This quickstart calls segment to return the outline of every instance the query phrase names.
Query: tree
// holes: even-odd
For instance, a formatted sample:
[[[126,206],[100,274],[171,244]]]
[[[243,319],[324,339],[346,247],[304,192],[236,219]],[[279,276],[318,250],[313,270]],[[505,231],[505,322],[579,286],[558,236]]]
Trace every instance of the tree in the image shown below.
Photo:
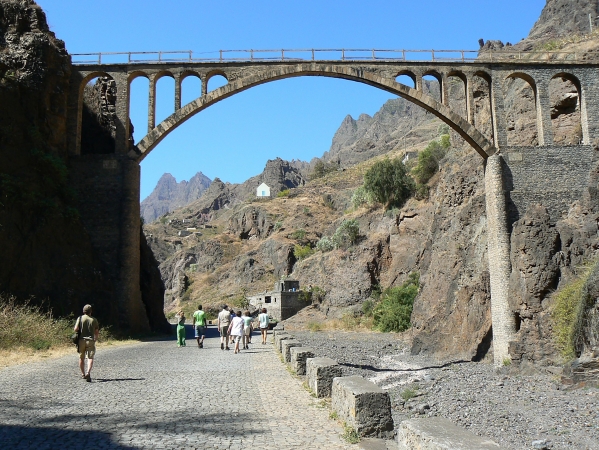
[[[400,207],[411,195],[415,187],[414,182],[408,173],[406,168],[399,158],[391,160],[385,159],[374,164],[364,175],[364,188],[371,193],[376,200],[387,205],[388,208],[395,206]]]
[[[418,162],[413,172],[419,184],[426,184],[438,170],[440,161],[444,158],[446,151],[450,146],[449,134],[444,134],[437,140],[431,141],[423,151],[418,154]]]

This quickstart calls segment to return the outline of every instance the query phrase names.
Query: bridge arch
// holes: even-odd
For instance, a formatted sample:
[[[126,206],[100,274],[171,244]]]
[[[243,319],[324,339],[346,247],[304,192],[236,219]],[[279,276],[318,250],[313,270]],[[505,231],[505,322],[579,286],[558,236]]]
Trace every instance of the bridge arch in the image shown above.
[[[351,67],[343,66],[304,64],[299,64],[294,66],[284,66],[238,78],[219,88],[205,94],[176,111],[147,134],[130,153],[130,157],[140,162],[171,132],[181,124],[201,111],[218,102],[250,88],[273,81],[300,76],[323,76],[343,79],[364,83],[402,97],[409,101],[422,107],[436,116],[451,127],[485,159],[494,154],[496,150],[486,137],[476,129],[473,125],[446,106],[420,91],[375,73]],[[212,71],[207,74],[205,86],[211,77],[222,71]],[[408,75],[415,75],[412,73],[404,73]]]

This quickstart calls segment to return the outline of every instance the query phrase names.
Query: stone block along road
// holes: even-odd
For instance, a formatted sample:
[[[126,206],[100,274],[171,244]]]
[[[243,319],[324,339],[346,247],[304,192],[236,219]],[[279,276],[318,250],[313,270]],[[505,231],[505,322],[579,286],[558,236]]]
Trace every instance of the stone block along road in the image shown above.
[[[203,349],[199,349],[188,326],[187,347],[177,348],[174,340],[145,342],[131,345],[112,347],[99,344],[90,384],[81,379],[78,369],[76,353],[57,359],[10,367],[0,371],[0,448],[5,449],[194,449],[356,449],[341,438],[343,427],[329,417],[329,409],[307,392],[300,381],[288,372],[271,344],[261,345],[259,337],[255,336],[250,348],[238,354],[221,350],[215,328],[210,327]]]

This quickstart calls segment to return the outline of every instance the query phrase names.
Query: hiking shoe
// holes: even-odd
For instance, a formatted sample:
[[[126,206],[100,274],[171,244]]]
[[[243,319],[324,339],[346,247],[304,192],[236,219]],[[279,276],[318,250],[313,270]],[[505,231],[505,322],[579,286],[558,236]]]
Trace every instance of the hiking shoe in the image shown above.
[[[91,377],[89,373],[85,376],[85,380],[88,382],[91,382]]]
[[[225,344],[221,343],[221,350],[224,350],[224,345]]]
[[[228,347],[226,347],[226,350],[230,350],[230,348]]]
[[[203,348],[203,343],[200,343],[199,346],[201,348]]]

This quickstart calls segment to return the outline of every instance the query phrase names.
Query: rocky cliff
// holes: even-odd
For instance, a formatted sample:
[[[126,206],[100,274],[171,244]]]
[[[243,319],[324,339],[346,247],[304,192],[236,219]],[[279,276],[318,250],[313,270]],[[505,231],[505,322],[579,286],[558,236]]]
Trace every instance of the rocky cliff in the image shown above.
[[[84,304],[91,303],[101,323],[117,325],[118,307],[115,303],[115,279],[113,272],[96,246],[86,213],[90,208],[79,194],[73,165],[75,161],[67,156],[67,99],[71,70],[71,61],[64,44],[49,30],[44,12],[31,0],[0,0],[0,161],[0,246],[2,253],[0,260],[0,293],[12,294],[23,300],[33,297],[60,317],[79,313]],[[82,146],[86,154],[114,152],[110,120],[114,115],[109,106],[111,94],[109,81],[99,80],[86,94],[87,106],[84,123],[84,139],[99,131],[104,140],[91,147]],[[152,258],[147,253],[141,264],[148,263],[142,269],[146,277],[142,292],[150,322],[158,329],[167,325],[162,308],[163,293],[155,283],[157,272],[152,270]],[[143,241],[142,250],[150,251]],[[99,121],[102,115],[108,122]]]
[[[74,192],[69,188],[69,169],[66,157],[66,123],[68,83],[71,66],[64,44],[48,28],[44,12],[32,1],[12,1],[2,0],[0,7],[0,124],[0,244],[3,253],[0,262],[0,291],[13,294],[23,299],[33,295],[60,315],[79,312],[82,305],[89,302],[97,305],[96,311],[101,318],[109,318],[112,311],[110,300],[112,286],[103,273],[103,266],[95,254],[88,235],[80,221]]]
[[[206,190],[210,186],[211,180],[199,171],[189,181],[183,180],[179,183],[170,173],[165,173],[159,180],[156,186],[150,195],[142,201],[140,207],[141,211],[141,215],[146,223],[150,223],[159,217],[175,209],[186,205],[199,198]]]

